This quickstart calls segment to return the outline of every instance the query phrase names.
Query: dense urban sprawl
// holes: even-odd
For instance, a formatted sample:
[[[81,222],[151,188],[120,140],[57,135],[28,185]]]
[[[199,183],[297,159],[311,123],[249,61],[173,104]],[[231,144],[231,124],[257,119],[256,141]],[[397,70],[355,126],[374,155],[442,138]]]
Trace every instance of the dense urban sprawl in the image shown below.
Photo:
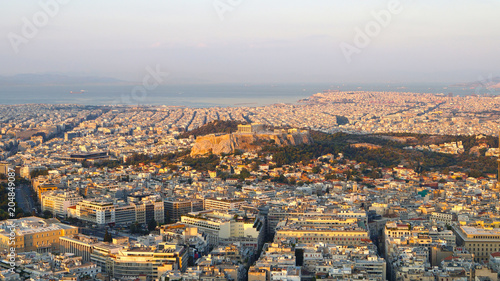
[[[0,212],[4,219],[0,222],[1,280],[318,280],[469,281],[498,280],[500,265],[500,190],[495,173],[477,175],[453,169],[423,171],[402,163],[385,167],[350,158],[342,153],[327,153],[309,160],[283,164],[273,154],[253,151],[237,151],[227,154],[193,157],[188,154],[196,141],[196,136],[180,137],[184,133],[216,120],[261,123],[257,127],[295,128],[326,133],[381,134],[404,133],[438,135],[473,136],[477,145],[471,148],[458,141],[429,144],[406,144],[404,151],[432,153],[427,155],[450,155],[475,154],[491,160],[499,151],[484,140],[499,133],[500,98],[484,96],[456,97],[430,94],[365,92],[322,92],[294,104],[278,104],[261,107],[196,108],[153,106],[11,105],[0,105],[0,183],[7,199],[9,174],[15,173],[16,212],[10,217],[6,205]],[[378,150],[381,145],[365,143],[352,143],[354,149]],[[234,134],[254,134],[251,125]]]

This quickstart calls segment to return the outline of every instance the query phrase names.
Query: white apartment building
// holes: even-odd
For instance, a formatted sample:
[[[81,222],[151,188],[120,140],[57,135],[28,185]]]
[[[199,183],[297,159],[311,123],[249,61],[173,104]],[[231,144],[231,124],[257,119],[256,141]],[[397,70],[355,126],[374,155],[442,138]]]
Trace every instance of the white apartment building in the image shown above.
[[[67,216],[67,209],[72,206],[74,206],[79,202],[83,201],[83,197],[78,194],[77,192],[73,191],[54,191],[50,192],[42,193],[42,212],[47,210],[51,212],[55,216]]]
[[[432,212],[431,215],[431,220],[447,223],[451,223],[453,219],[453,214],[444,213],[436,212]]]
[[[213,245],[217,245],[219,241],[219,238],[229,238],[231,235],[231,222],[228,220],[217,219],[213,219],[191,216],[181,216],[181,222],[187,224],[187,225],[196,227],[207,236],[208,243]]]
[[[155,201],[142,201],[138,202],[130,203],[135,206],[136,214],[136,221],[141,224],[146,224],[153,219],[157,222],[162,223],[164,222],[164,205],[163,201],[153,202]]]
[[[112,202],[104,202],[84,200],[76,205],[76,213],[78,218],[82,220],[92,222],[101,225],[111,223],[115,223],[115,208]]]
[[[183,216],[181,218],[181,222],[190,226],[197,227],[199,231],[207,235],[207,239],[209,244],[215,245],[219,244],[219,239],[225,239],[241,237],[256,239],[259,239],[260,230],[254,227],[255,221],[254,219],[234,219],[232,214],[215,212],[205,213],[199,212],[201,213],[191,213],[191,215]]]
[[[245,201],[241,199],[234,199],[212,198],[207,198],[205,199],[204,200],[204,209],[207,210],[226,210],[239,209],[239,208]]]

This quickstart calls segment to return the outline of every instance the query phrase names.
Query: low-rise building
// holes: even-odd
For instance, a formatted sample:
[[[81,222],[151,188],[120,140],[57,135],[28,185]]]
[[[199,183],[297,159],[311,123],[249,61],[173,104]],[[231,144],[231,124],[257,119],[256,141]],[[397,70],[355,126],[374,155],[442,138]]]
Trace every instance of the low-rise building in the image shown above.
[[[35,251],[42,252],[49,252],[55,250],[59,250],[59,237],[74,235],[78,233],[78,227],[68,225],[61,223],[55,219],[44,219],[36,217],[26,217],[18,219],[8,220],[0,222],[0,249],[9,249],[13,246],[16,250],[16,252]],[[15,237],[15,240],[10,240],[10,237]],[[15,242],[13,245],[11,241]]]
[[[500,230],[496,229],[488,229],[476,227],[468,226],[454,226],[453,231],[457,237],[457,245],[466,248],[467,250],[475,255],[475,261],[489,262],[490,254],[500,251]]]

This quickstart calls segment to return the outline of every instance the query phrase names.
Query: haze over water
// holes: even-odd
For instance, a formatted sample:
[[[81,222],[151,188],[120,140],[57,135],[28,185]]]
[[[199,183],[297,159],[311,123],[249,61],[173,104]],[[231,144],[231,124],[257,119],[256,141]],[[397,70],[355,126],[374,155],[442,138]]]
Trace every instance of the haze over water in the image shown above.
[[[460,96],[485,93],[494,94],[499,92],[489,92],[485,89],[472,89],[447,86],[439,83],[413,84],[322,84],[317,83],[313,84],[220,84],[198,85],[160,85],[155,89],[147,92],[144,97],[133,94],[134,85],[95,85],[21,86],[0,86],[0,98],[3,104],[22,104],[35,103],[58,104],[109,105],[158,105],[195,107],[230,106],[259,106],[277,103],[294,103],[299,100],[325,90],[360,91],[386,91],[428,93],[452,93]],[[76,92],[85,89],[84,93],[72,94],[71,91]]]

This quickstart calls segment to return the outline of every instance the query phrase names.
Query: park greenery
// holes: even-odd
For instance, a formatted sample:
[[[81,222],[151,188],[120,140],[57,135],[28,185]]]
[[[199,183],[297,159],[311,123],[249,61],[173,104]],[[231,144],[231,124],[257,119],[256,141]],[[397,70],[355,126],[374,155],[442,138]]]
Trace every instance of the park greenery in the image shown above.
[[[155,155],[135,154],[128,158],[125,162],[119,161],[98,163],[94,165],[114,167],[120,165],[135,165],[153,163],[161,164],[174,171],[185,165],[197,171],[218,171],[218,175],[224,179],[231,178],[237,178],[243,180],[249,176],[251,171],[258,171],[258,165],[264,164],[263,157],[271,155],[274,163],[273,167],[289,166],[298,163],[309,165],[321,156],[329,154],[337,156],[342,153],[343,159],[331,160],[331,164],[342,164],[347,160],[353,160],[363,165],[360,171],[353,170],[345,172],[344,178],[332,173],[326,175],[326,179],[358,178],[362,176],[374,178],[379,178],[382,174],[380,169],[397,167],[401,165],[421,173],[432,171],[438,171],[446,174],[455,171],[465,172],[470,176],[477,177],[486,176],[497,172],[497,165],[496,158],[484,156],[486,149],[475,150],[479,153],[471,153],[473,149],[480,144],[490,147],[498,147],[498,139],[490,136],[457,136],[414,134],[409,133],[377,134],[350,134],[341,132],[332,134],[316,131],[310,131],[313,143],[294,146],[279,146],[273,143],[263,143],[259,153],[261,157],[250,160],[245,159],[243,164],[250,164],[250,169],[246,169],[237,175],[231,171],[218,167],[221,158],[229,155],[218,155],[210,154],[196,157],[190,156],[190,150]],[[242,122],[232,121],[223,121],[217,120],[188,132],[183,133],[180,137],[198,136],[215,133],[228,133],[236,131],[238,125]],[[439,144],[461,141],[466,152],[459,154],[447,154],[423,150],[408,149],[409,146]],[[368,144],[374,147],[355,147],[355,144]],[[316,165],[311,172],[318,174],[321,170]],[[234,151],[233,155],[241,155],[243,151]],[[279,177],[273,181],[281,182],[286,180]]]
[[[1,183],[0,184],[0,206],[2,206],[0,209],[0,220],[4,220],[9,219],[18,218],[31,215],[29,212],[26,212],[17,206],[17,202],[16,204],[13,208],[15,209],[15,213],[14,211],[15,216],[14,217],[10,216],[10,213],[8,209],[9,207],[9,202],[14,202],[16,197],[9,196],[10,192],[12,196],[12,191],[8,189],[8,184],[7,182],[3,182]],[[14,201],[13,200],[9,200],[9,197],[14,199]],[[18,182],[17,179],[16,182]]]
[[[197,128],[190,131],[186,131],[179,136],[179,138],[187,138],[191,136],[199,136],[211,134],[217,134],[222,133],[227,134],[232,133],[237,131],[238,125],[243,124],[243,122],[237,121],[231,121],[215,120],[208,123],[203,126]]]

